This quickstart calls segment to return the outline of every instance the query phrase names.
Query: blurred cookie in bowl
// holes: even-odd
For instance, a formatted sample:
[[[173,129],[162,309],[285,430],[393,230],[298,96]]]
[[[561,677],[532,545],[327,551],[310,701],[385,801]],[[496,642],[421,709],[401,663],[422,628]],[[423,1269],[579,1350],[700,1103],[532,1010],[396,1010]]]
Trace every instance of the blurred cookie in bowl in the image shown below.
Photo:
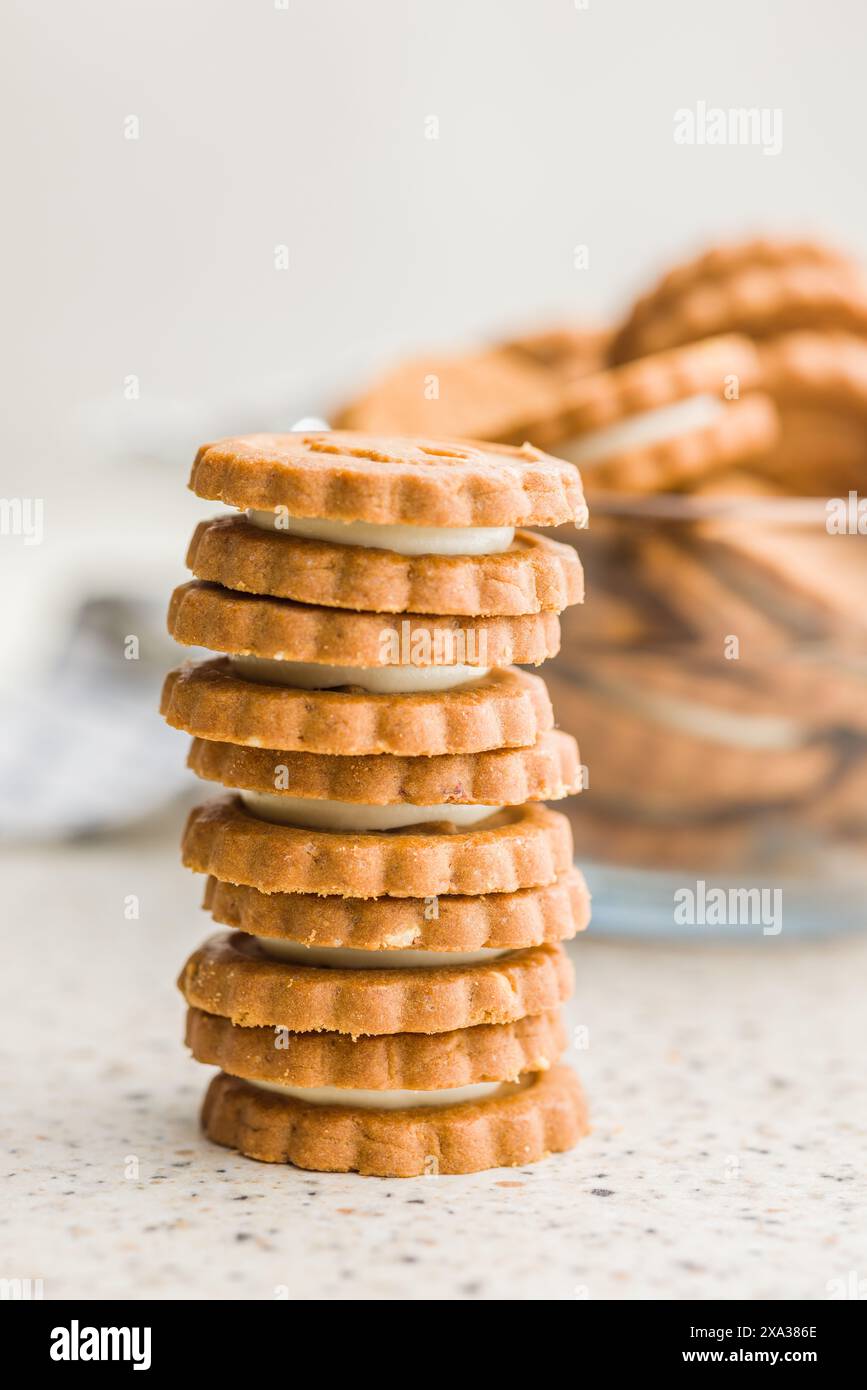
[[[508,351],[537,363],[557,374],[565,381],[576,380],[606,367],[612,337],[610,329],[600,327],[587,327],[565,323],[527,332],[507,341],[502,345]]]
[[[855,658],[867,651],[867,608],[863,602],[867,586],[867,537],[852,530],[838,534],[828,527],[828,509],[822,500],[785,498],[751,507],[734,507],[731,511],[698,519],[694,525],[692,542],[720,583],[781,626],[790,645],[830,643],[832,650]]]
[[[460,352],[419,354],[386,370],[339,411],[336,426],[347,429],[488,439],[495,442],[520,445],[527,440],[537,444],[554,445],[564,434],[563,391],[574,381],[604,366],[611,333],[606,329],[567,323],[537,329],[488,347]]]
[[[827,497],[832,493],[862,488],[867,484],[867,339],[849,333],[804,331],[774,337],[759,345],[763,388],[775,401],[780,421],[779,437],[757,463],[761,474],[779,481],[790,494]]]
[[[707,875],[762,871],[767,862],[769,845],[773,845],[774,857],[786,852],[784,835],[770,823],[766,811],[714,817],[676,823],[660,821],[594,805],[589,798],[580,798],[568,811],[577,852],[589,869],[598,894],[594,919],[597,930],[617,925],[606,908],[620,906],[621,900],[633,907],[626,892],[617,892],[626,885],[626,878],[610,879],[608,899],[599,889],[598,865],[615,867],[620,875],[631,869],[643,884],[649,915],[656,909],[657,922],[664,912],[671,916],[671,899],[660,901],[656,883],[651,884],[648,875],[667,871]],[[793,868],[797,861],[797,850],[792,846],[791,861]]]
[[[862,598],[867,589],[867,537],[853,532],[836,535],[828,530],[825,501],[785,497],[778,486],[734,469],[705,482],[689,496],[639,499],[617,510],[615,498],[596,503],[590,530],[582,538],[582,558],[593,605],[569,615],[563,629],[563,651],[638,646],[676,646],[685,642],[718,657],[749,661],[825,644],[827,657],[854,658],[867,650],[867,611]]]
[[[611,361],[620,363],[720,333],[738,332],[759,340],[793,330],[839,330],[867,337],[867,282],[856,260],[818,240],[762,237],[724,244],[710,249],[672,269],[634,304],[611,344]]]
[[[562,386],[558,375],[529,355],[494,346],[475,352],[447,355],[434,353],[398,363],[340,409],[336,422],[338,428],[376,433],[472,438],[517,445],[529,440],[541,446],[555,441],[560,432]]]
[[[563,728],[581,731],[582,756],[589,771],[589,791],[593,806],[605,812],[648,817],[674,825],[799,802],[832,781],[840,757],[833,738],[789,712],[778,709],[772,692],[744,692],[741,701],[732,700],[726,681],[716,682],[682,664],[675,668],[679,680],[666,679],[673,666],[658,656],[640,654],[614,671],[594,662],[592,676],[571,680],[562,670],[553,674]]]
[[[743,336],[727,334],[604,370],[573,382],[563,396],[563,435],[557,442],[558,453],[581,465],[589,492],[641,494],[689,490],[701,479],[749,461],[770,449],[776,441],[778,425],[773,401],[758,388],[762,372],[755,346]]]

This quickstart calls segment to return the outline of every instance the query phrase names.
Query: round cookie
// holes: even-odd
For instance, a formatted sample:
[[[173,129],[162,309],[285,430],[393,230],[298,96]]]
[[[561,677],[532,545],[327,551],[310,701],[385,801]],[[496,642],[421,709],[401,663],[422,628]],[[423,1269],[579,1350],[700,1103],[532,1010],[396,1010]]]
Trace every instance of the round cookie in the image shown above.
[[[292,516],[378,524],[456,527],[546,526],[565,523],[586,524],[587,510],[577,468],[526,443],[517,448],[468,440],[406,439],[339,431],[304,434],[244,436],[201,446],[195,459],[189,485],[197,495],[241,509],[275,510],[284,506]]]
[[[497,748],[530,746],[553,725],[553,714],[544,682],[537,675],[510,669],[494,670],[468,685],[433,693],[376,694],[359,689],[302,690],[243,679],[225,657],[209,661],[188,664],[168,674],[161,697],[161,713],[170,725],[200,738],[259,747],[349,755],[390,754],[413,756],[479,752]]]
[[[463,755],[443,755],[424,758],[404,758],[386,754],[358,757],[260,749],[194,738],[187,765],[201,778],[246,791],[374,805],[519,805],[527,801],[556,800],[581,790],[581,772],[578,747],[573,737],[557,730],[540,734],[534,746]]]
[[[264,892],[313,893],[351,898],[410,897],[508,892],[551,883],[571,865],[573,848],[567,818],[541,804],[506,809],[469,830],[451,830],[445,814],[442,822],[398,832],[351,832],[319,831],[266,821],[247,812],[240,799],[229,795],[192,809],[182,839],[183,863],[194,871],[208,873],[223,881],[255,887]]]
[[[208,878],[203,905],[215,922],[253,935],[295,942],[310,947],[327,947],[384,952],[423,949],[438,953],[514,949],[543,944],[556,944],[587,928],[590,918],[590,895],[582,873],[572,866],[561,872],[552,883],[511,892],[470,895],[442,895],[434,902],[418,898],[357,899],[282,892],[264,893],[253,887]]]
[[[225,1016],[188,1008],[185,1040],[195,1059],[245,1080],[298,1087],[335,1087],[347,1089],[346,1101],[352,1103],[352,1089],[429,1091],[516,1080],[526,1073],[547,1070],[566,1048],[566,1029],[556,1008],[506,1023],[480,1024],[447,1032],[352,1036],[335,1032],[277,1032],[273,1026],[238,1026]]]
[[[210,1139],[261,1161],[289,1163],[315,1171],[356,1172],[369,1176],[408,1177],[428,1173],[451,1174],[477,1172],[488,1168],[521,1165],[570,1148],[589,1132],[586,1104],[579,1082],[569,1067],[559,1066],[535,1075],[528,1084],[507,1096],[434,1110],[384,1111],[313,1105],[263,1092],[246,1082],[221,1073],[211,1082],[202,1110],[202,1126]]]
[[[186,563],[196,577],[234,590],[289,599],[301,603],[382,613],[430,613],[467,616],[519,616],[547,611],[558,612],[583,600],[583,573],[574,548],[532,532],[518,531],[510,548],[500,553],[466,556],[434,555],[405,556],[392,551],[310,539],[256,527],[240,515],[219,517],[199,524],[190,543]]]
[[[390,659],[394,651],[413,653],[413,665],[450,665],[463,663],[487,668],[515,664],[538,665],[559,652],[560,628],[556,613],[543,612],[514,617],[478,617],[405,614],[389,619],[380,614],[298,604],[285,599],[247,594],[196,580],[177,587],[171,597],[167,627],[173,639],[183,645],[205,647],[213,651],[304,663],[372,668],[399,664]]]
[[[326,1031],[358,1036],[404,1033],[442,1033],[489,1023],[507,1023],[555,1008],[570,996],[573,980],[572,967],[562,946],[538,946],[500,956],[489,962],[449,966],[372,969],[309,966],[272,958],[255,939],[240,933],[221,933],[210,938],[188,958],[177,983],[188,1005],[227,1018],[239,1026],[278,1027],[301,1033]]]

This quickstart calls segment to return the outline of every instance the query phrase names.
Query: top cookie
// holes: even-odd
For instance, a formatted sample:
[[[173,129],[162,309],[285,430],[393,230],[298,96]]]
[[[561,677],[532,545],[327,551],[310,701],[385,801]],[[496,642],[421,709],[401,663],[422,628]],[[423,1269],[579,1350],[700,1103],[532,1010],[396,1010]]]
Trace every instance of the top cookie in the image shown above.
[[[189,485],[197,495],[239,508],[270,510],[285,507],[291,516],[386,524],[453,527],[550,526],[571,521],[580,526],[586,525],[587,509],[577,467],[524,444],[519,448],[478,442],[384,437],[340,431],[278,435],[250,435],[203,445],[195,459]]]

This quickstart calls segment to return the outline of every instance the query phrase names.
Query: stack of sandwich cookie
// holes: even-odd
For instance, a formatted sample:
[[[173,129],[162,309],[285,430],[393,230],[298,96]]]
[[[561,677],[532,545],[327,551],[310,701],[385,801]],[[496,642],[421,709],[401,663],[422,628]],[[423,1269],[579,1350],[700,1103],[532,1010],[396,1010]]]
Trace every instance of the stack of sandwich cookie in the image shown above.
[[[207,876],[205,907],[224,930],[192,954],[178,982],[188,1004],[187,1041],[196,1059],[221,1068],[204,1101],[203,1124],[209,1137],[258,1159],[323,1170],[402,1176],[520,1164],[569,1147],[588,1130],[582,1092],[572,1069],[557,1063],[566,1042],[558,1010],[571,991],[571,968],[562,944],[588,924],[589,900],[565,817],[542,804],[580,790],[582,771],[574,739],[558,731],[542,678],[513,666],[539,664],[559,650],[559,611],[582,598],[581,565],[573,548],[516,528],[587,521],[578,469],[533,449],[331,433],[231,439],[200,449],[190,483],[194,491],[238,510],[198,526],[187,559],[195,578],[172,595],[168,625],[175,640],[219,654],[169,674],[161,703],[167,722],[194,735],[188,763],[199,776],[228,790],[191,813],[182,844],[184,863]]]

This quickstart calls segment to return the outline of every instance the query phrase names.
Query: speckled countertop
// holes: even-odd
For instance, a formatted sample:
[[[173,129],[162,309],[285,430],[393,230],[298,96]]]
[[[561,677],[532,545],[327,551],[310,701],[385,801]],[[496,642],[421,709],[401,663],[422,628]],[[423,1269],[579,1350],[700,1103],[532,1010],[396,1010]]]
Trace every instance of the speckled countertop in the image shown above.
[[[0,992],[4,1077],[0,1105],[4,1181],[0,1236],[0,1277],[43,1279],[45,1297],[320,1299],[827,1298],[830,1280],[867,1276],[867,1195],[865,1182],[867,1013],[864,1003],[867,938],[810,945],[773,937],[751,946],[638,945],[586,937],[575,946],[578,986],[571,1020],[589,1030],[590,1047],[574,1056],[590,1094],[595,1133],[573,1153],[535,1166],[465,1177],[394,1181],[316,1174],[252,1163],[201,1140],[195,1114],[208,1072],[188,1059],[179,1041],[183,1007],[172,983],[185,954],[207,931],[208,919],[196,909],[202,884],[176,866],[177,814],[149,833],[45,853],[28,850],[5,856],[1,874],[9,924]],[[125,920],[126,895],[140,896],[140,920]]]

